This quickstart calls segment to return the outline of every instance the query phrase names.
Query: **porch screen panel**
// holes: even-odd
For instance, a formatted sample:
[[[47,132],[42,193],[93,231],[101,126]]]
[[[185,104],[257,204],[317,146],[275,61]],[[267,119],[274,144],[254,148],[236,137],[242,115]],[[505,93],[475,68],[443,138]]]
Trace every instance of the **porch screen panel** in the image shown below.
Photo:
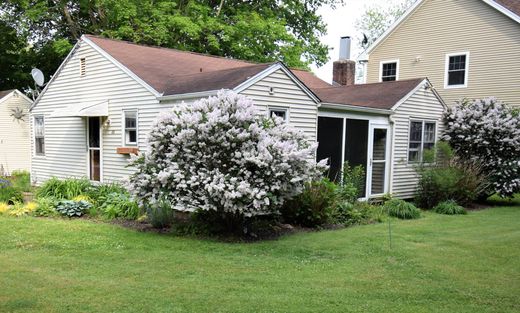
[[[351,167],[362,165],[365,173],[364,183],[360,191],[360,197],[364,197],[366,192],[365,183],[366,183],[367,159],[368,140],[369,124],[368,120],[347,119],[346,124],[345,139],[346,137],[345,148],[345,161],[348,161]]]
[[[330,167],[328,176],[332,180],[336,180],[341,169],[343,130],[343,118],[318,117],[318,135],[317,133],[318,140],[317,159],[318,161],[323,159],[328,158]]]

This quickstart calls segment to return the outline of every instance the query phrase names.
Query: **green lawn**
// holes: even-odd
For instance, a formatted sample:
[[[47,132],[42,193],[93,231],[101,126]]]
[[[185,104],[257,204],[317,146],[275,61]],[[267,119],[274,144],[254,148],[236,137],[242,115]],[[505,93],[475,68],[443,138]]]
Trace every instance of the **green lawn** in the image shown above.
[[[0,312],[415,312],[520,312],[520,206],[495,208],[470,213],[466,216],[444,216],[427,213],[421,220],[393,222],[393,249],[388,249],[388,224],[371,225],[341,230],[298,234],[273,241],[249,244],[232,244],[136,232],[112,225],[95,223],[83,220],[64,220],[0,217]]]

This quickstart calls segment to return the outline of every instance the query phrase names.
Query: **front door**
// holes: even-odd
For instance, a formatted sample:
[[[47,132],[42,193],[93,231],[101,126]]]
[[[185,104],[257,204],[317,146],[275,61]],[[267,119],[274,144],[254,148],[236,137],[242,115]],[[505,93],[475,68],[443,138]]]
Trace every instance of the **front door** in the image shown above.
[[[100,121],[100,117],[88,117],[87,126],[87,134],[88,166],[89,176],[90,180],[95,181],[101,181],[101,150]]]
[[[384,126],[371,125],[369,135],[369,157],[367,171],[367,190],[369,195],[371,196],[384,195],[387,191],[387,184],[388,180],[387,176],[388,160],[388,127]]]

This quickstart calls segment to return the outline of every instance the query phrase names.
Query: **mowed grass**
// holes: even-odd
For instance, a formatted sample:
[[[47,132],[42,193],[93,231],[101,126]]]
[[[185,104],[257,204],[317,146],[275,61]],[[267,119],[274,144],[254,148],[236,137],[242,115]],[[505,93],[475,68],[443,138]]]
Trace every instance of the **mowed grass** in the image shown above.
[[[421,220],[392,222],[393,246],[388,248],[388,224],[369,225],[341,230],[297,234],[269,242],[233,244],[147,233],[140,233],[117,226],[78,220],[0,217],[0,312],[415,312],[520,312],[520,206],[494,208],[470,213],[465,216],[444,216],[426,212]]]

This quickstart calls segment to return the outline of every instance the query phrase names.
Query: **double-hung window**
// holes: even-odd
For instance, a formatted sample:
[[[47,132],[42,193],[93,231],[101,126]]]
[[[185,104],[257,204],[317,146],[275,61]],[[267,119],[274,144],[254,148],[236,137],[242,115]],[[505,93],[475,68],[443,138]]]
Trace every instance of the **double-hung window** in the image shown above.
[[[44,120],[44,116],[35,116],[34,119],[34,132],[35,150],[35,154],[38,155],[45,155],[45,131]]]
[[[130,111],[123,111],[124,113],[124,141],[125,145],[137,145],[138,135],[138,127],[137,122],[138,124],[137,115],[137,110],[134,110]]]
[[[460,88],[467,87],[468,73],[469,55],[468,51],[463,53],[459,53],[451,54],[446,55],[446,63],[445,84],[445,88]]]
[[[423,151],[434,148],[436,136],[436,123],[428,121],[419,121],[415,120],[410,122],[409,136],[408,159],[408,163],[419,162],[423,162]]]
[[[392,60],[390,61],[382,61],[380,64],[380,82],[390,81],[394,81],[398,80],[399,62],[399,60]]]
[[[269,117],[273,118],[274,116],[279,117],[283,119],[283,120],[287,122],[288,116],[287,112],[289,111],[285,108],[269,108]]]

